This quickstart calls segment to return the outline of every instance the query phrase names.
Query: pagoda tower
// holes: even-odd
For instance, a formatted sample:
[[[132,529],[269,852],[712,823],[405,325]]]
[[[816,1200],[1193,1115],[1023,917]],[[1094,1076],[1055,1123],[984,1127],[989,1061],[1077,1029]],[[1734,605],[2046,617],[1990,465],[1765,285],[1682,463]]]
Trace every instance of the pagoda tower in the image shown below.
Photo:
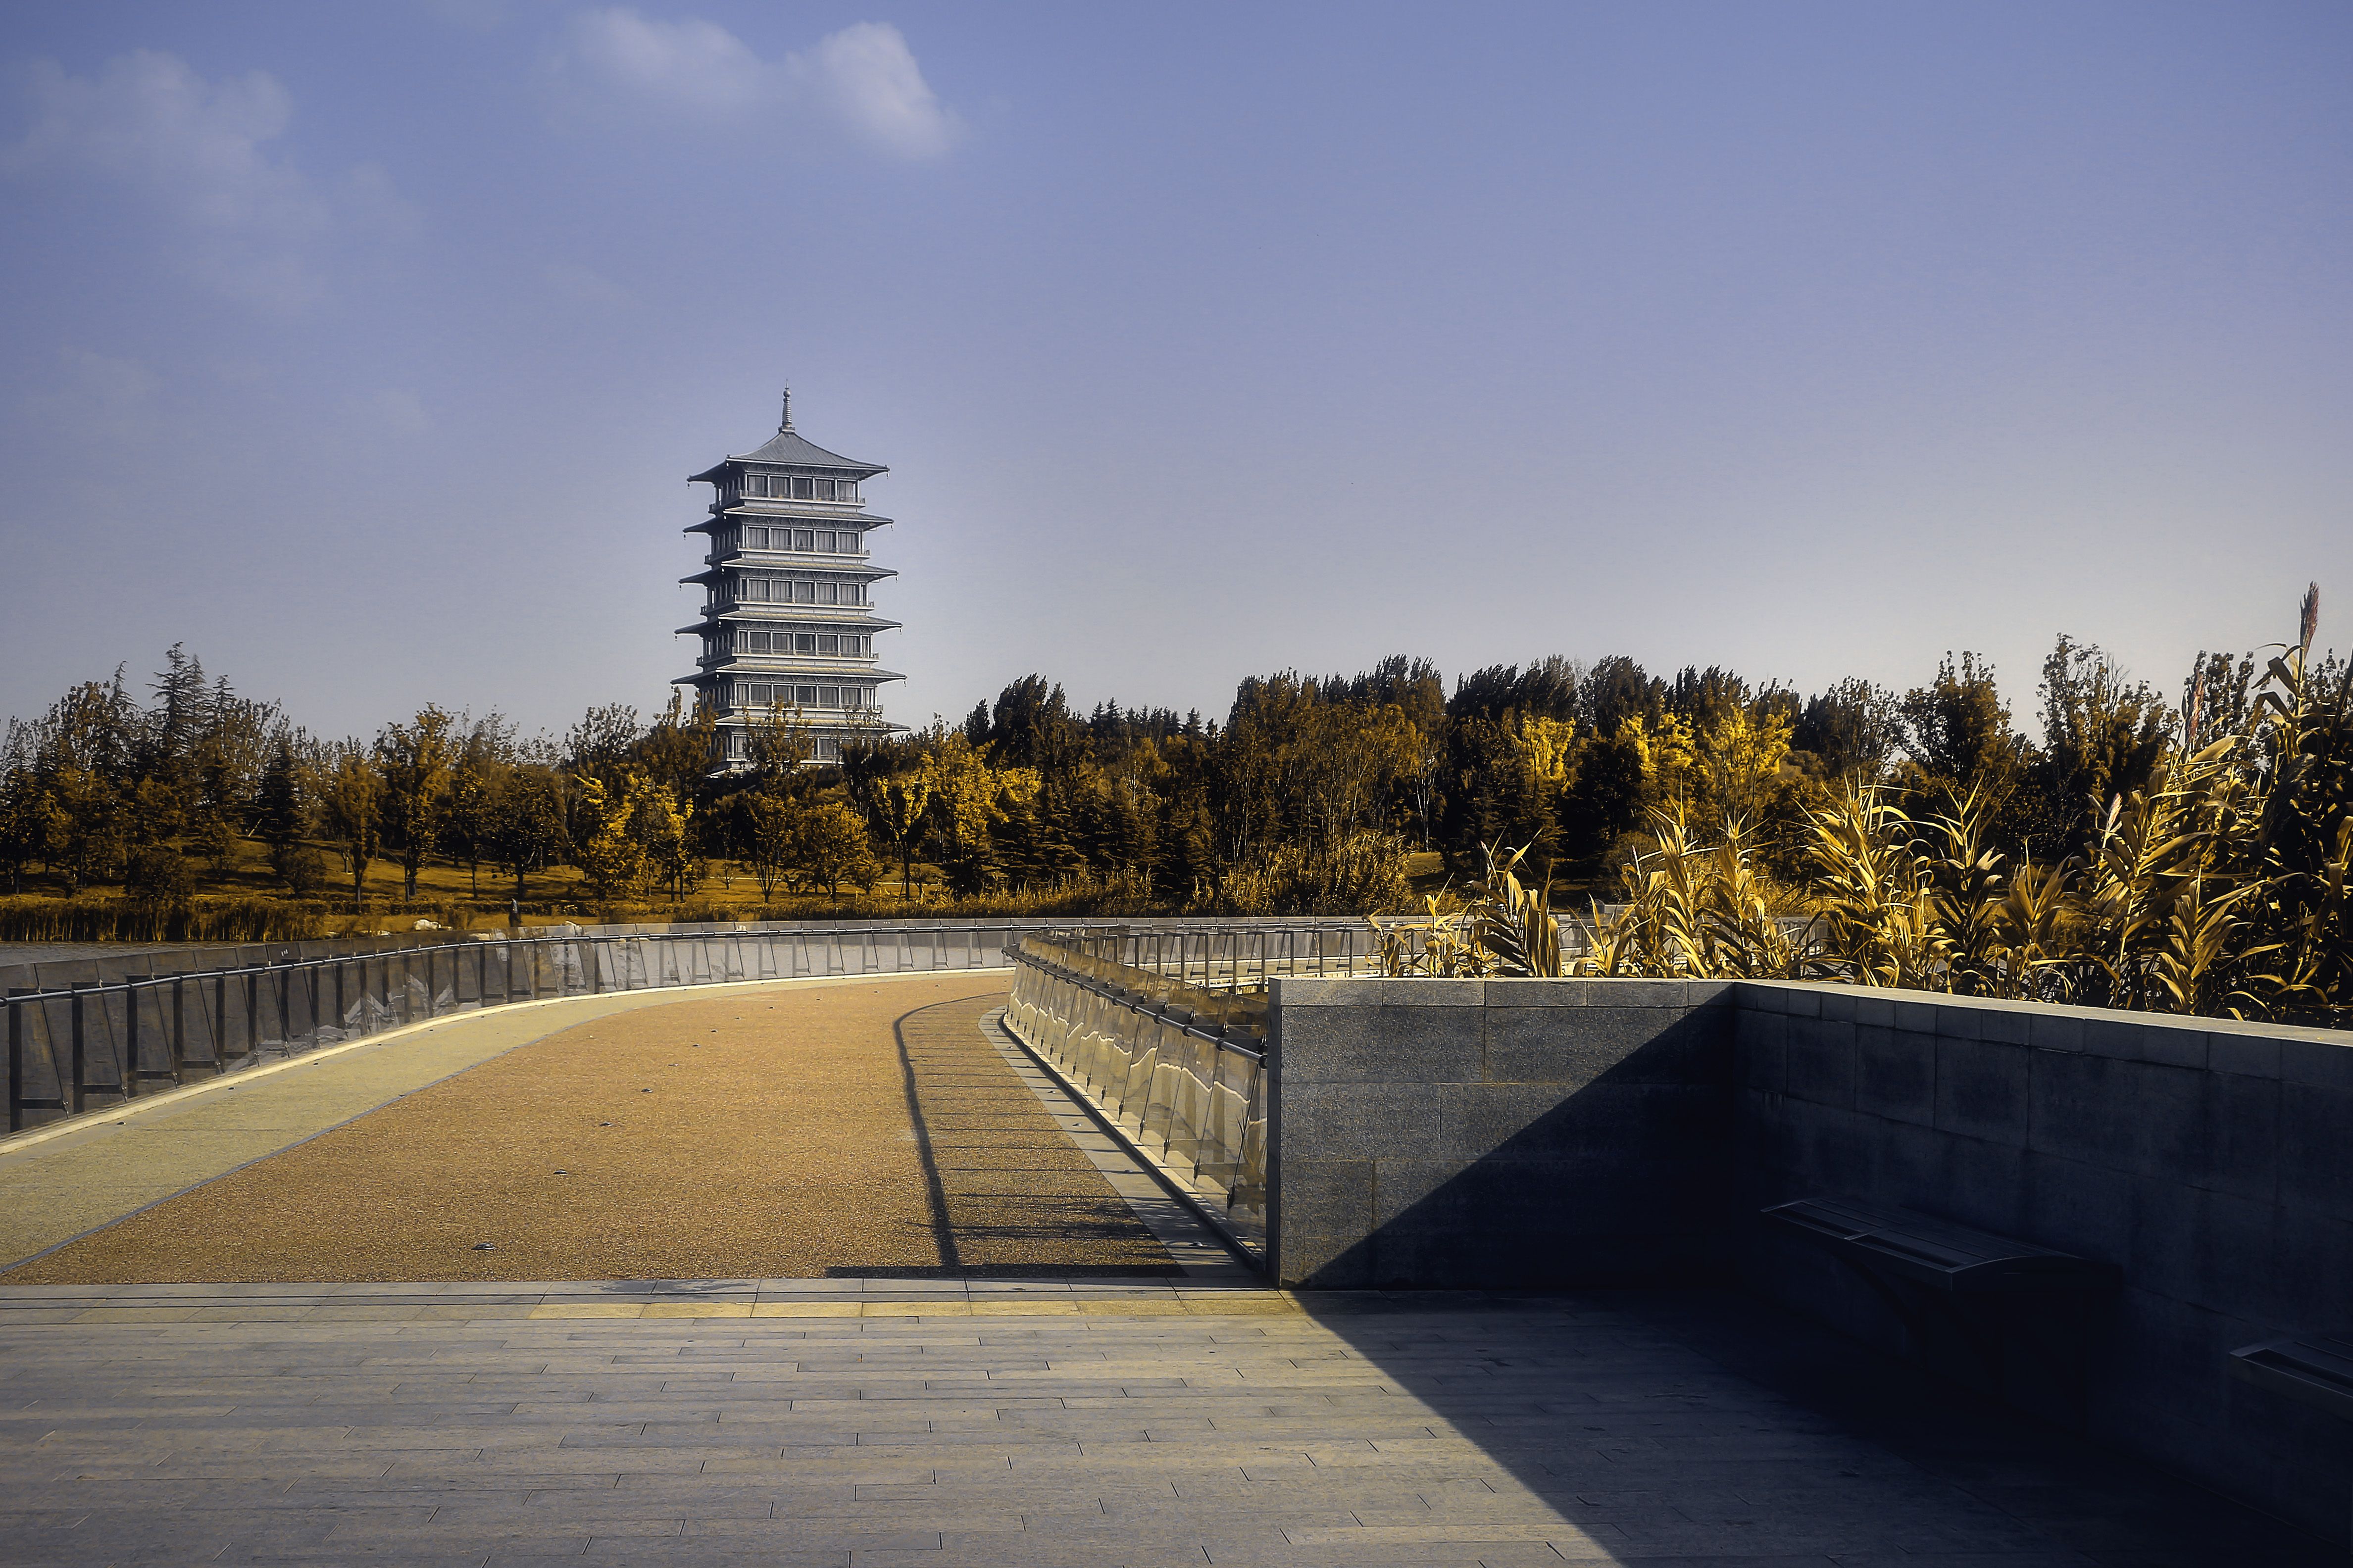
[[[707,536],[705,570],[680,581],[702,585],[706,595],[700,621],[678,631],[702,639],[696,671],[673,684],[690,686],[716,716],[712,764],[717,771],[746,765],[750,731],[779,704],[795,710],[815,743],[814,761],[838,760],[844,739],[904,728],[883,723],[878,693],[880,683],[904,678],[878,667],[874,635],[900,625],[872,614],[872,584],[897,574],[871,564],[867,534],[893,520],[864,512],[860,483],[888,470],[818,447],[795,431],[787,391],[779,431],[763,446],[689,478],[715,487],[708,515],[684,531]]]

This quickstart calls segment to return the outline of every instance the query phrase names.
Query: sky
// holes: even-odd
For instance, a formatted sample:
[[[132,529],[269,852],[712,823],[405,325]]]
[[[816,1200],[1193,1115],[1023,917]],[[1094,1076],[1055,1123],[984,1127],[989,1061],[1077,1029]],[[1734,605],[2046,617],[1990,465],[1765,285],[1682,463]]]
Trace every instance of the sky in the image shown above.
[[[173,643],[323,735],[364,734],[429,700],[559,731],[595,702],[657,710],[693,659],[696,471],[766,438],[787,384],[802,435],[891,471],[865,487],[876,537],[892,720],[951,719],[1033,669],[1096,701],[1224,712],[1247,673],[1354,671],[1400,652],[1459,671],[1552,655],[1728,668],[1814,690],[1847,676],[1920,685],[1948,649],[1990,656],[2023,722],[2042,655],[2066,632],[2172,692],[2197,651],[2286,639],[2306,580],[2323,585],[2322,643],[2353,647],[2353,9],[2341,5],[879,5],[393,0],[372,5],[79,4],[7,8],[0,39],[0,710],[29,717],[75,680],[155,669]]]

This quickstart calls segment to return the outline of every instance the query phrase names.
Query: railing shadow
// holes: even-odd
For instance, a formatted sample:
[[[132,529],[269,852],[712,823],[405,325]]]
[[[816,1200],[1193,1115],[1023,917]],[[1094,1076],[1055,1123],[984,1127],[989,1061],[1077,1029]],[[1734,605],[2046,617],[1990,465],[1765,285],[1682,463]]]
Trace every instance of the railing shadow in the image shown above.
[[[928,1224],[938,1261],[929,1266],[838,1266],[828,1270],[834,1277],[1032,1279],[1152,1279],[1181,1276],[1177,1266],[980,1034],[978,1020],[1003,994],[994,992],[915,1008],[893,1021],[893,1037],[913,1142],[924,1184]]]

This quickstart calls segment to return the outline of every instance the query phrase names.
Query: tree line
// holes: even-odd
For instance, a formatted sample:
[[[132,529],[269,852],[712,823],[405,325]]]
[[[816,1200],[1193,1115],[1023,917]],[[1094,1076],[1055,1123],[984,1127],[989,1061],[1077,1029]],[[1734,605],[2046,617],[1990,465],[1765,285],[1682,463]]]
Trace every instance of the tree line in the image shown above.
[[[2046,659],[2023,722],[1982,658],[1947,655],[1931,681],[1899,693],[1857,676],[1812,692],[1712,667],[1658,676],[1627,657],[1490,666],[1449,681],[1430,660],[1397,656],[1353,676],[1282,672],[1243,679],[1223,718],[1105,701],[1083,712],[1044,674],[1019,678],[956,724],[851,738],[838,762],[817,763],[802,716],[781,705],[754,719],[747,766],[712,773],[713,714],[673,701],[649,720],[623,704],[593,707],[561,736],[524,736],[507,717],[431,706],[342,741],[313,736],[273,701],[244,697],[176,646],[145,683],[115,675],[73,687],[36,719],[10,721],[0,755],[0,871],[68,893],[119,883],[136,897],[179,899],[260,844],[285,890],[306,898],[346,887],[356,908],[373,866],[394,865],[410,899],[427,863],[462,868],[478,894],[521,898],[531,873],[568,864],[599,901],[681,900],[718,879],[747,878],[762,896],[891,885],[912,895],[922,868],[955,897],[1084,890],[1112,912],[1364,912],[1403,907],[1413,855],[1467,879],[1497,843],[1525,849],[1525,868],[1565,889],[1606,887],[1643,848],[1659,808],[1673,804],[1693,823],[1736,821],[1766,871],[1801,880],[1814,816],[1848,785],[1870,784],[1917,802],[1971,799],[1989,841],[2048,864],[2084,851],[2097,832],[2097,806],[2144,787],[2195,710],[2199,735],[2253,734],[2262,654],[2200,654],[2176,696],[2127,676],[2098,647],[2061,637]]]

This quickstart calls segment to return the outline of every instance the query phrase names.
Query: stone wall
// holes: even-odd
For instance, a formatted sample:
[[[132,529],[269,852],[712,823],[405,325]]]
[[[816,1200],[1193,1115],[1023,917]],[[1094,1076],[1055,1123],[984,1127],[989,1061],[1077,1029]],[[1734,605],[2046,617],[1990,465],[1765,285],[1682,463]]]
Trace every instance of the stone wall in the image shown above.
[[[1314,1288],[1586,1286],[1728,1279],[1733,1090],[1729,984],[1640,981],[1325,980],[1277,978],[1270,1015],[1270,1269],[1282,1284]]]
[[[1821,984],[1741,984],[1735,1011],[1739,1101],[1738,1207],[1746,1215],[1781,1199],[1842,1194],[1909,1207],[2120,1266],[2125,1286],[2082,1323],[2084,1385],[2004,1388],[2014,1400],[2329,1535],[2343,1537],[2353,1476],[2353,1428],[2228,1376],[2228,1352],[2251,1342],[2353,1321],[2353,1036],[2206,1020],[1867,992]],[[1898,1352],[1937,1360],[1864,1284],[1803,1243],[1760,1226],[1743,1228],[1745,1278],[1757,1289]],[[1944,1369],[1968,1377],[1966,1357]]]
[[[2340,1540],[2353,1479],[2353,1427],[2230,1377],[2229,1351],[2254,1341],[2353,1322],[2353,1035],[1801,984],[1618,981],[1281,980],[1275,981],[1270,1037],[1271,1268],[1281,1284],[1315,1288],[1653,1285],[1737,1281],[1852,1333]],[[2028,1299],[1948,1314],[1917,1302],[1909,1324],[1864,1280],[1757,1215],[1784,1199],[1841,1196],[1902,1206],[2118,1266],[2122,1291],[2082,1304]]]

